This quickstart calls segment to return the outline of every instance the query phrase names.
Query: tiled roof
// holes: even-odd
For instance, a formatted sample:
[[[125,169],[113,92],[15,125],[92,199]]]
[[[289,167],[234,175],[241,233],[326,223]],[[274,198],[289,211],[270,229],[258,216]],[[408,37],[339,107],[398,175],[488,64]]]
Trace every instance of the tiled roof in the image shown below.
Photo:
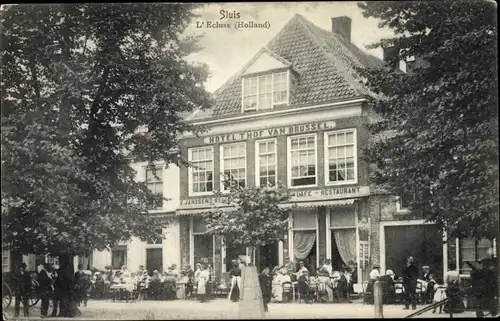
[[[362,67],[369,68],[381,65],[382,61],[375,57],[364,52],[352,44],[344,40],[342,36],[317,27],[300,15],[296,15],[285,26],[264,48],[292,64],[292,68],[296,73],[297,79],[290,98],[290,106],[284,108],[292,108],[303,105],[336,101],[368,95],[371,93],[358,81],[360,80],[355,71],[355,67]],[[244,70],[244,67],[215,92],[215,104],[210,113],[198,114],[190,119],[221,118],[241,114],[241,74]],[[262,113],[257,111],[251,113]]]

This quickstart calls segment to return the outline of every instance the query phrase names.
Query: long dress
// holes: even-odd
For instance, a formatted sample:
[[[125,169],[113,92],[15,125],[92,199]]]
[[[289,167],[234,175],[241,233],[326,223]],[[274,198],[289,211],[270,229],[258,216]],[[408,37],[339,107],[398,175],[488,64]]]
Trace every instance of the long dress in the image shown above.
[[[210,275],[208,270],[204,270],[199,273],[198,277],[197,286],[197,295],[201,302],[205,301],[207,296],[206,285],[209,279]]]
[[[230,289],[229,294],[229,299],[234,302],[235,302],[239,301],[240,297],[240,293],[241,275],[241,269],[238,267],[234,267],[230,272],[230,276],[232,276]]]

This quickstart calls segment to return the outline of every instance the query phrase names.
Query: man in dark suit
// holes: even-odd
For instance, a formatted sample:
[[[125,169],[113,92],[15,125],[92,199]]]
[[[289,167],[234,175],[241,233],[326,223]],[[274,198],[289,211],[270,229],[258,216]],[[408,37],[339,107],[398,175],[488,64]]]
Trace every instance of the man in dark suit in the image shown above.
[[[406,297],[405,302],[405,310],[409,309],[410,302],[413,310],[416,310],[416,304],[417,306],[416,297],[416,291],[418,275],[418,268],[414,264],[414,258],[410,255],[407,260],[406,264],[403,270],[403,286],[405,290]]]
[[[20,304],[22,301],[23,307],[23,313],[25,317],[29,317],[29,311],[28,300],[31,293],[32,287],[32,279],[30,273],[26,269],[26,265],[23,261],[19,266],[14,276],[15,301],[15,308],[14,317],[19,317],[20,311]]]
[[[268,312],[268,303],[270,302],[272,295],[272,281],[270,275],[270,271],[269,267],[264,267],[263,271],[262,272],[259,276],[259,281],[262,293],[262,296],[264,308],[265,312]]]
[[[45,268],[45,262],[39,262],[37,270],[38,270],[38,274],[39,294],[41,298],[41,317],[47,317],[50,299],[52,295],[52,279],[51,277]]]

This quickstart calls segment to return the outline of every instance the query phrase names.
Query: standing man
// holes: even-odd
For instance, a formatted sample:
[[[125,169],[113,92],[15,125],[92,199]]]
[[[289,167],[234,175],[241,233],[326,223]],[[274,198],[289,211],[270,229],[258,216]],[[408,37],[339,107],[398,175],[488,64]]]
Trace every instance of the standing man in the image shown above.
[[[26,265],[23,261],[19,266],[14,276],[15,292],[15,308],[14,317],[19,317],[20,311],[20,304],[22,301],[23,307],[23,311],[24,317],[29,317],[29,310],[28,301],[32,286],[32,279],[30,273],[26,271]]]
[[[52,295],[52,279],[51,277],[45,268],[45,263],[41,261],[37,268],[38,272],[39,291],[41,299],[41,317],[43,318],[47,317],[50,299]]]
[[[416,310],[416,291],[418,275],[418,270],[414,263],[414,258],[410,255],[407,260],[406,264],[403,270],[403,286],[405,290],[406,295],[405,302],[405,306],[404,310],[408,310],[411,302],[412,310]]]
[[[264,267],[263,271],[259,276],[259,281],[261,289],[264,308],[265,312],[268,312],[268,303],[270,302],[272,295],[272,281],[270,275],[270,271],[269,267]]]

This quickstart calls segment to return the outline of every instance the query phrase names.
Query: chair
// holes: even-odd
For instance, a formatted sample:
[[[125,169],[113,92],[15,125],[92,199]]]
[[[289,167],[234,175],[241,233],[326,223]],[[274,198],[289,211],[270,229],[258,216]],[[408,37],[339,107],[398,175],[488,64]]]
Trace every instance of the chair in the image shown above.
[[[283,302],[287,302],[290,301],[290,297],[293,295],[293,291],[292,286],[293,286],[291,282],[285,282],[282,284],[283,290]]]
[[[404,290],[403,285],[401,282],[397,282],[394,284],[395,292],[395,299],[396,303],[402,303],[404,300]]]
[[[353,293],[350,294],[350,298],[353,299],[357,299],[362,297],[364,293],[362,284],[356,283],[354,284],[353,285]]]
[[[373,287],[369,288],[369,284],[368,281],[364,281],[362,282],[363,290],[363,304],[369,304],[371,303],[373,299],[373,295],[372,291]]]

